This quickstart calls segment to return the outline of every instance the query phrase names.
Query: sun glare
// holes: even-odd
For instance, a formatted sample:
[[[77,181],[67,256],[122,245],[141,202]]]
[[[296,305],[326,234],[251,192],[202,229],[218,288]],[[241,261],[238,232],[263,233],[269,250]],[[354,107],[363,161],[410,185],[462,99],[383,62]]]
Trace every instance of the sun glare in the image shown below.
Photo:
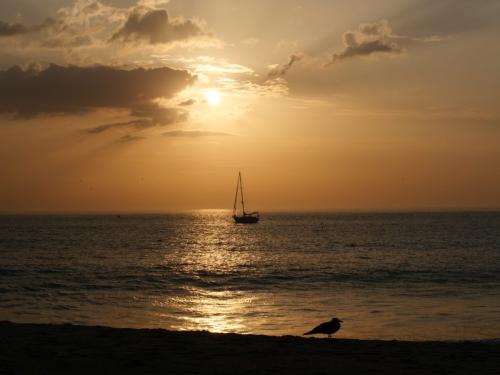
[[[205,97],[208,104],[214,106],[220,103],[221,98],[219,92],[216,90],[207,90],[205,93]]]

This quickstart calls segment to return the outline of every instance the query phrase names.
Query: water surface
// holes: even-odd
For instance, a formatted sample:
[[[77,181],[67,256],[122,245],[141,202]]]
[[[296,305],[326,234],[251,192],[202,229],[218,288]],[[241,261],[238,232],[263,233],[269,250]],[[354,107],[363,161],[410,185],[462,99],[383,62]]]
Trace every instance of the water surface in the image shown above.
[[[221,332],[258,333],[274,335],[301,334],[318,323],[337,315],[345,322],[338,337],[430,340],[435,339],[455,340],[500,338],[500,213],[316,214],[265,213],[258,225],[235,225],[227,211],[199,211],[194,213],[159,215],[36,216],[0,216],[0,318],[20,322],[62,322],[123,327],[158,327],[180,330],[204,329]]]

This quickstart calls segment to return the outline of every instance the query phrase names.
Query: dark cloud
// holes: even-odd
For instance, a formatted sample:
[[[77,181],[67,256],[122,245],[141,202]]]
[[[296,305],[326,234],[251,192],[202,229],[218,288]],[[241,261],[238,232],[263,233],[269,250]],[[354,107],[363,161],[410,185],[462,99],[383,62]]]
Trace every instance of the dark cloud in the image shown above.
[[[195,77],[185,70],[177,70],[166,67],[151,69],[140,69],[126,70],[106,66],[85,67],[71,66],[65,67],[52,64],[45,70],[28,69],[24,70],[17,66],[5,71],[0,71],[0,113],[9,113],[19,117],[31,117],[44,114],[63,114],[85,112],[101,108],[107,108],[128,109],[133,117],[147,118],[155,123],[170,122],[173,114],[153,101],[158,98],[170,98],[193,82]]]
[[[185,100],[178,104],[181,106],[190,106],[196,103],[196,100],[192,98],[190,99]]]
[[[27,27],[23,25],[18,23],[12,24],[1,21],[0,22],[0,37],[14,36],[15,35],[25,34],[29,31]]]
[[[359,43],[353,39],[349,39],[346,45],[346,48],[341,52],[333,55],[333,62],[339,60],[353,57],[358,56],[365,56],[370,55],[376,53],[400,53],[401,51],[400,47],[396,43],[380,40],[364,41]]]
[[[211,131],[193,130],[174,130],[166,132],[165,132],[161,135],[168,137],[182,137],[197,138],[211,136],[232,136],[232,134],[228,133]]]
[[[269,79],[272,79],[281,77],[285,75],[292,67],[295,63],[299,61],[303,58],[303,54],[293,54],[289,56],[289,59],[287,63],[282,65],[279,65],[275,67],[269,71],[268,76]]]
[[[333,54],[330,60],[325,66],[331,65],[339,61],[359,56],[366,56],[383,53],[388,54],[398,54],[402,52],[402,48],[392,40],[400,37],[393,36],[392,31],[386,20],[382,20],[374,23],[360,25],[357,30],[352,31],[348,31],[343,34],[343,38],[344,50]]]
[[[170,43],[178,41],[185,41],[193,38],[209,36],[203,29],[202,25],[197,21],[189,19],[178,19],[170,20],[167,11],[163,9],[144,9],[140,7],[132,10],[123,26],[112,36],[111,41],[119,40],[124,41],[129,41],[144,40],[151,44],[166,43]]]

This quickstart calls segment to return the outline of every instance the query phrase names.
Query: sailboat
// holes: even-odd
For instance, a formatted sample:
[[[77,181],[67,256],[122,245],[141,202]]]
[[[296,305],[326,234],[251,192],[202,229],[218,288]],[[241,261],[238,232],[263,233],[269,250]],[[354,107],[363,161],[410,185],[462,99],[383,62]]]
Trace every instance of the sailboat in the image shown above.
[[[245,211],[242,181],[241,172],[239,172],[233,209],[233,218],[236,223],[245,224],[254,224],[259,221],[260,217],[258,212],[252,212],[248,213]],[[241,200],[242,212],[239,216],[237,212],[238,195],[239,193],[241,196]]]

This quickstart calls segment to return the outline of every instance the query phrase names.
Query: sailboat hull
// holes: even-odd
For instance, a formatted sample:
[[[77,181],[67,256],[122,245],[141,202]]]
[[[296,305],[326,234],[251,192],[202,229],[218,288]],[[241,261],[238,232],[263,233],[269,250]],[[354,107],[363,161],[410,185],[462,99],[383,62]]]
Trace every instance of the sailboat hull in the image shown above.
[[[241,224],[253,224],[258,223],[259,219],[259,217],[257,216],[253,216],[247,215],[239,216],[233,215],[233,218],[236,223]]]

